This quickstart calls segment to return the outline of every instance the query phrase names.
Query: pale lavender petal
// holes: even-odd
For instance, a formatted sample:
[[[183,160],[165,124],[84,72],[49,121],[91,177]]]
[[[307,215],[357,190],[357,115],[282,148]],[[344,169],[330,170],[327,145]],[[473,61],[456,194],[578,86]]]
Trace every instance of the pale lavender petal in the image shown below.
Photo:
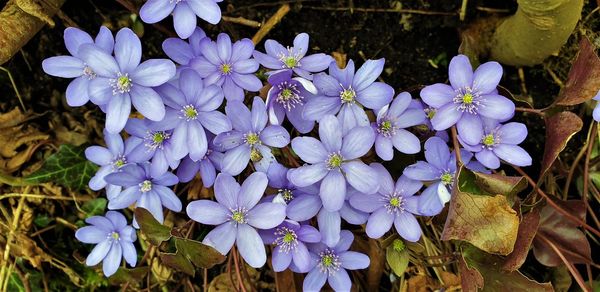
[[[132,73],[140,63],[142,50],[141,47],[141,41],[130,28],[121,28],[117,33],[115,39],[114,55],[117,62],[118,63],[122,73]]]
[[[165,114],[165,106],[163,102],[161,97],[151,88],[143,86],[138,86],[134,85],[131,89],[130,94],[133,105],[143,116],[150,120],[155,121],[160,121],[164,118]]]
[[[278,148],[282,148],[290,143],[290,136],[286,129],[281,126],[275,125],[270,125],[265,128],[261,131],[260,135],[260,139],[265,145]]]
[[[306,246],[303,242],[299,242],[295,249],[293,249],[292,254],[294,263],[301,273],[302,272],[308,272],[311,268],[313,263],[312,260],[311,256]]]
[[[377,239],[384,235],[391,227],[394,221],[394,214],[389,212],[385,207],[381,207],[372,214],[369,218],[366,228],[366,232],[369,237]]]
[[[225,255],[230,251],[233,246],[235,242],[237,233],[237,228],[235,224],[225,223],[218,226],[209,232],[205,237],[202,242],[203,243],[210,246],[214,248],[222,254]],[[262,246],[262,242],[260,245]]]
[[[405,168],[403,174],[412,179],[424,181],[432,181],[440,178],[440,170],[434,167],[428,163],[422,161],[418,161],[418,162]]]
[[[225,207],[229,209],[233,209],[238,207],[238,195],[240,191],[240,186],[232,176],[226,174],[220,173],[217,177],[215,181],[214,191],[216,200]]]
[[[67,102],[68,105],[74,107],[81,106],[88,102],[90,98],[88,92],[90,82],[88,78],[83,76],[77,78],[70,82],[67,88],[65,93]]]
[[[369,266],[370,262],[369,258],[367,255],[357,252],[351,251],[347,251],[340,254],[339,259],[343,268],[349,270],[365,269]]]
[[[176,73],[176,69],[175,64],[171,61],[167,59],[150,59],[142,63],[132,72],[130,76],[133,82],[140,85],[149,87],[153,87],[161,85],[168,81],[174,77]]]
[[[107,109],[106,122],[106,130],[110,133],[116,133],[120,132],[124,128],[128,118],[131,111],[131,100],[129,96],[124,94],[119,94],[121,95],[116,95],[109,101]]]
[[[503,71],[502,67],[499,63],[491,61],[480,65],[475,71],[473,77],[473,90],[480,92],[484,94],[490,93],[496,89],[502,77]]]
[[[122,250],[121,246],[118,242],[114,241],[108,253],[103,261],[103,272],[106,277],[113,275],[118,269],[122,261]]]
[[[241,173],[247,166],[250,159],[250,148],[246,145],[242,145],[227,151],[223,159],[222,164],[222,171],[231,175],[237,175]]]
[[[302,160],[308,163],[316,163],[323,162],[327,160],[328,154],[325,149],[323,145],[320,141],[315,138],[311,137],[297,137],[293,139],[291,144],[294,151]]]
[[[72,56],[78,56],[78,52],[81,45],[86,44],[93,44],[94,42],[89,34],[85,32],[80,29],[73,27],[69,27],[64,30],[64,39],[65,45],[67,49]]]
[[[298,168],[289,170],[287,176],[289,181],[293,184],[300,187],[304,187],[309,186],[323,179],[328,172],[325,163],[320,163],[316,164],[310,165],[305,165]]]
[[[321,120],[324,116],[329,115],[335,115],[341,109],[341,104],[339,98],[330,97],[322,96],[318,96],[311,99],[304,105],[302,116],[305,120],[313,121],[317,121]]]
[[[88,88],[87,92],[92,103],[99,105],[105,105],[110,101],[113,96],[112,88],[109,83],[109,78],[97,77],[88,82]],[[79,77],[82,78],[88,79],[85,77]]]
[[[447,129],[456,124],[457,121],[463,116],[463,112],[458,109],[456,104],[452,103],[449,103],[439,109],[431,120],[433,128],[437,131],[442,131]]]
[[[98,165],[105,165],[111,163],[112,159],[113,159],[113,155],[107,148],[99,146],[91,146],[87,148],[86,147],[85,154],[86,158],[94,163]]]
[[[322,236],[322,242],[326,244],[327,246],[332,247],[336,245],[340,239],[341,220],[339,212],[330,212],[324,209],[322,209],[317,216],[318,226]]]
[[[440,108],[449,103],[452,103],[454,98],[457,94],[451,86],[441,83],[437,83],[432,85],[427,86],[421,90],[420,95],[423,101],[428,105],[434,108]]]
[[[196,15],[191,9],[188,5],[189,2],[184,2],[182,3],[178,3],[176,7],[173,12],[173,22],[175,30],[177,34],[180,38],[185,39],[191,36],[194,31],[196,27],[197,20]]]
[[[172,12],[176,5],[176,1],[153,0],[149,0],[140,8],[140,18],[146,23],[155,23],[160,21],[167,17]]]
[[[346,178],[349,184],[353,187],[360,192],[367,194],[371,194],[377,192],[379,187],[377,175],[375,173],[369,166],[360,161],[350,161],[342,164],[342,169],[345,173]]]
[[[303,285],[303,291],[321,291],[322,287],[323,287],[327,280],[327,274],[323,272],[321,272],[319,268],[314,268],[313,270],[308,273],[304,280]]]
[[[75,78],[83,75],[84,62],[77,58],[69,56],[55,56],[43,60],[42,65],[43,70],[48,74],[53,76],[65,78]]]
[[[270,69],[280,69],[282,65],[281,61],[273,57],[258,51],[253,52],[253,57],[263,66]]]
[[[258,172],[255,172],[246,178],[246,180],[242,183],[240,191],[239,190],[238,205],[240,207],[244,207],[250,209],[254,207],[258,202],[263,195],[265,191],[268,184],[268,180],[266,174]]]
[[[273,250],[272,255],[272,260],[273,270],[276,272],[281,272],[287,269],[289,266],[292,260],[292,255],[290,252],[286,252],[281,250],[280,246],[276,246]]]
[[[298,221],[303,221],[308,220],[316,215],[319,210],[321,209],[322,205],[320,198],[318,196],[308,195],[304,195],[296,198],[289,203],[287,207],[287,214],[288,218]]]
[[[499,159],[493,151],[486,149],[484,149],[479,152],[475,153],[475,156],[477,160],[478,161],[486,167],[492,169],[496,169],[500,167],[500,161]]]
[[[358,92],[363,90],[370,86],[379,76],[383,70],[385,62],[385,59],[382,58],[377,60],[368,60],[357,70],[353,80],[352,88]],[[388,102],[384,103],[387,104]]]
[[[251,39],[245,38],[238,41],[233,44],[231,62],[234,63],[238,62],[238,61],[247,59],[251,58],[254,51],[254,44]]]
[[[463,55],[458,55],[453,57],[449,65],[449,78],[450,82],[455,89],[467,87],[471,87],[473,83],[473,72],[472,67],[469,60],[467,56]]]
[[[170,188],[160,185],[153,185],[153,191],[159,195],[162,205],[168,209],[175,212],[180,212],[182,209],[182,204],[180,200],[176,195]]]
[[[95,226],[85,226],[80,228],[76,230],[75,236],[78,240],[85,243],[96,244],[106,240],[108,235],[106,231],[98,228]]]
[[[489,94],[482,96],[482,102],[478,109],[478,113],[485,117],[492,119],[501,120],[505,120],[511,118],[514,114],[515,109],[515,105],[512,101],[505,97],[500,95]]]
[[[340,239],[333,248],[338,254],[340,253],[348,250],[354,240],[354,236],[352,232],[348,230],[343,230],[341,231],[340,232]]]
[[[418,210],[420,214],[427,216],[432,216],[436,215],[440,213],[444,207],[444,203],[440,199],[438,192],[438,187],[445,188],[441,183],[435,183],[426,188],[418,198],[419,200],[419,205]]]
[[[194,12],[199,17],[204,20],[212,24],[216,24],[220,21],[221,17],[221,11],[217,3],[213,0],[192,0],[187,2]]]
[[[97,46],[106,52],[110,54],[113,52],[114,46],[115,41],[112,33],[107,27],[103,26],[101,26],[97,36],[96,37],[94,41],[96,45]]]
[[[85,262],[87,266],[94,266],[96,265],[105,259],[112,245],[110,240],[104,240],[97,244],[92,250],[86,259],[86,262]]]
[[[122,252],[122,254],[128,264],[133,267],[136,265],[137,261],[137,253],[134,245],[133,242],[123,240],[119,242],[121,246]]]
[[[392,194],[394,191],[394,181],[388,170],[381,164],[379,163],[371,163],[370,166],[376,173],[379,179],[379,193],[386,195],[388,194]],[[362,195],[355,195],[358,196],[365,196],[361,194]]]
[[[532,159],[530,155],[522,148],[518,146],[514,145],[506,144],[500,144],[493,147],[493,152],[501,159],[509,163],[514,165],[523,167],[524,166],[530,166],[532,163]]]
[[[233,102],[228,102],[225,108],[226,113],[228,117],[231,121],[233,128],[239,131],[246,133],[252,130],[251,125],[252,116],[250,110],[241,102],[235,101],[231,101]]]
[[[331,212],[340,210],[344,202],[346,194],[346,180],[343,175],[340,171],[332,170],[334,171],[329,171],[322,181],[319,194],[321,198],[323,206],[326,210],[331,211]]]
[[[385,161],[389,161],[393,159],[394,152],[393,149],[393,145],[391,139],[388,138],[381,135],[378,135],[375,141],[375,149],[377,154],[381,159]]]
[[[216,111],[209,112],[204,112],[199,115],[198,119],[204,128],[214,134],[219,134],[231,131],[232,127],[230,120],[223,113]]]
[[[259,132],[264,129],[268,121],[268,117],[266,111],[266,106],[264,102],[260,97],[256,96],[253,100],[251,113],[251,117],[252,129],[255,133]]]
[[[395,135],[391,139],[394,146],[397,150],[403,153],[408,154],[415,154],[421,152],[420,140],[412,133],[406,130],[402,129],[398,129]]]
[[[79,54],[82,59],[98,76],[105,77],[115,77],[117,72],[120,72],[119,67],[115,59],[109,54],[100,49],[93,45],[87,44],[80,47]]]
[[[352,129],[344,136],[341,148],[341,153],[345,160],[349,160],[358,158],[363,156],[370,150],[373,145],[375,138],[375,134],[371,127],[367,126],[362,127],[356,127]]]
[[[265,264],[266,260],[266,254],[264,245],[261,238],[255,229],[246,224],[239,224],[238,227],[236,239],[236,243],[239,252],[242,258],[251,266],[255,268],[261,267]]]
[[[331,115],[327,115],[319,121],[319,136],[323,145],[328,152],[336,152],[341,150],[342,144],[342,131],[340,131],[341,127],[340,123],[337,118]]]
[[[192,49],[189,43],[184,41],[179,38],[167,38],[162,44],[162,48],[166,55],[171,59],[179,64],[183,65],[187,65],[194,56]]]
[[[253,74],[241,74],[234,72],[231,75],[232,80],[240,87],[251,92],[257,92],[263,87],[262,83],[258,77]]]
[[[399,235],[408,241],[413,242],[417,242],[421,236],[422,232],[419,224],[415,217],[411,214],[407,212],[402,212],[395,217],[394,224],[395,228]]]
[[[217,52],[222,62],[227,62],[231,59],[232,49],[232,43],[230,38],[229,35],[228,35],[224,33],[220,33],[217,38],[216,42],[217,46]]]
[[[322,53],[313,54],[302,58],[301,63],[302,69],[303,69],[309,72],[319,72],[327,69],[333,60],[331,56]]]
[[[384,83],[380,82],[376,82],[362,90],[357,92],[356,100],[360,102],[364,106],[370,109],[378,109],[390,103],[393,99],[394,91],[392,87]]]
[[[527,136],[527,127],[521,123],[512,122],[501,126],[498,132],[499,138],[501,143],[506,144],[512,144],[516,145],[523,142]]]
[[[276,227],[283,222],[286,217],[286,206],[282,204],[276,203],[262,203],[257,205],[249,211],[246,218],[249,225],[259,229],[270,229]]]
[[[212,225],[218,225],[224,223],[230,219],[229,214],[230,214],[229,210],[224,207],[219,203],[208,200],[198,200],[189,203],[186,208],[186,212],[189,217],[195,221],[203,224]]]

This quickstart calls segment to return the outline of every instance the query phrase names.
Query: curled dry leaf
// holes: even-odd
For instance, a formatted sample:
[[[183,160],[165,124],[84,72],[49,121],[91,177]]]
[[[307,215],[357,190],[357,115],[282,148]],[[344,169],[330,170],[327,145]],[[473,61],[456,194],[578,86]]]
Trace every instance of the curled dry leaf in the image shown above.
[[[580,46],[578,54],[570,70],[565,86],[561,91],[557,99],[557,105],[570,106],[577,105],[593,98],[600,89],[600,59],[596,53],[594,46],[587,37],[583,37],[580,42]]]
[[[540,220],[540,214],[539,209],[535,208],[524,215],[520,223],[516,242],[515,243],[513,252],[507,256],[502,267],[504,270],[511,271],[515,271],[520,268],[526,259],[532,244],[534,238],[537,232]]]
[[[568,261],[575,264],[580,263],[591,263],[591,248],[584,232],[579,229],[577,224],[566,218],[552,207],[548,205],[542,209],[540,216],[540,223],[538,231],[533,243],[533,249],[536,259],[541,263],[547,266],[555,267],[563,263],[559,256],[554,251],[541,237],[551,241],[555,246],[559,248]],[[585,221],[586,208],[582,201],[578,200],[573,200],[569,201],[556,201],[563,209]]]
[[[576,114],[566,111],[545,118],[546,132],[546,138],[544,152],[541,167],[540,178],[544,175],[552,165],[560,153],[563,151],[571,137],[580,131],[583,126],[583,121]]]
[[[517,235],[519,223],[519,219],[515,211],[510,206],[506,196],[502,195],[487,196],[473,193],[472,184],[470,190],[465,192],[461,187],[469,183],[465,181],[465,177],[472,177],[473,173],[464,168],[460,168],[458,176],[459,180],[453,192],[448,215],[442,235],[442,240],[461,240],[466,241],[487,252],[497,254],[506,255],[512,252]],[[492,193],[499,193],[492,190]]]
[[[0,171],[6,173],[11,173],[17,170],[30,159],[34,152],[49,139],[49,136],[40,132],[36,128],[28,127],[23,123],[31,118],[31,115],[22,113],[17,107],[9,112],[0,115]]]

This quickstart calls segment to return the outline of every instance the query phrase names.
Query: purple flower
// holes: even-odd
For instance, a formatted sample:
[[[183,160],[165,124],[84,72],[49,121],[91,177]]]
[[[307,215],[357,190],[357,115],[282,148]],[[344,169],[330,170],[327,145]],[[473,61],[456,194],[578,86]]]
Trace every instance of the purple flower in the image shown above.
[[[223,0],[149,0],[140,8],[140,18],[146,23],[156,23],[162,20],[171,14],[173,15],[173,22],[175,30],[180,38],[185,39],[191,36],[196,26],[197,21],[196,16],[212,24],[217,24],[221,18],[221,10],[217,3]]]
[[[341,130],[340,123],[337,118],[331,115],[327,115],[319,122],[319,134],[321,141],[311,137],[298,137],[293,139],[292,144],[293,150],[301,159],[309,164],[290,170],[287,175],[290,182],[299,187],[306,187],[321,181],[319,193],[325,209],[329,211],[337,211],[342,207],[346,194],[346,181],[359,192],[370,194],[376,192],[379,186],[377,177],[370,167],[363,163],[359,158],[367,153],[374,143],[375,135],[369,126],[355,127],[343,136]]]
[[[451,191],[455,182],[456,164],[456,158],[454,151],[450,151],[445,141],[435,136],[428,139],[425,143],[425,155],[426,161],[420,161],[405,168],[403,174],[410,179],[431,183],[422,193],[419,197],[418,213],[429,216],[439,214],[443,208],[445,203],[449,201],[451,197]],[[465,165],[469,168],[474,164],[470,161],[472,157],[471,153],[461,149],[461,157]]]
[[[169,123],[155,122],[145,119],[130,118],[126,125],[125,129],[127,133],[142,140],[144,143],[139,143],[131,153],[130,158],[131,162],[140,163],[151,160],[150,170],[153,177],[157,177],[168,171],[169,167],[176,169],[180,162],[181,158],[186,157],[185,149],[178,148],[178,145],[185,145],[185,140],[182,142],[175,142],[172,128]],[[185,139],[182,134],[176,138]]]
[[[222,171],[234,175],[238,175],[245,169],[249,161],[258,162],[262,161],[266,157],[274,160],[269,147],[281,148],[289,144],[290,138],[289,133],[283,127],[276,125],[271,125],[267,126],[267,116],[265,102],[259,97],[255,97],[253,103],[251,112],[241,101],[229,101],[225,110],[233,126],[233,130],[218,135],[213,142],[217,147],[227,150],[223,158],[222,165]],[[266,172],[267,166],[263,166],[262,172]]]
[[[246,38],[236,42],[232,45],[230,37],[224,33],[220,33],[216,42],[206,38],[202,39],[199,45],[202,55],[191,60],[189,65],[199,73],[206,85],[216,84],[222,87],[224,91],[226,100],[232,100],[243,101],[244,97],[244,89],[253,92],[258,92],[263,86],[261,81],[253,74],[259,69],[259,63],[255,60],[251,58],[254,50],[254,45],[251,40]]]
[[[267,244],[272,244],[274,247],[272,254],[272,261],[274,272],[281,272],[293,265],[297,271],[304,273],[308,272],[312,267],[313,263],[307,247],[304,243],[317,243],[321,241],[321,235],[317,229],[309,225],[302,225],[297,222],[289,220],[286,220],[275,228],[260,232],[264,242]]]
[[[303,283],[303,291],[320,291],[326,281],[336,291],[350,291],[352,283],[346,270],[366,269],[370,263],[368,256],[354,251],[348,251],[354,238],[351,232],[347,230],[342,230],[339,242],[333,246],[329,246],[322,243],[310,245],[310,251],[314,262],[312,270],[306,276]]]
[[[216,172],[221,170],[221,162],[224,155],[215,148],[211,142],[209,145],[206,155],[198,161],[194,161],[188,156],[183,159],[177,169],[177,176],[179,177],[179,181],[185,183],[191,181],[199,171],[202,182],[205,187],[211,187],[214,183],[216,176]],[[213,140],[212,136],[209,135],[209,141]]]
[[[286,175],[290,171],[279,163],[273,163],[270,167],[267,173],[269,180],[269,186],[278,190],[278,192],[271,200],[275,203],[285,204],[287,217],[295,221],[301,222],[309,220],[316,216],[318,225],[322,235],[322,242],[329,244],[334,244],[339,241],[341,226],[341,218],[351,224],[357,225],[364,224],[367,220],[368,214],[354,208],[349,204],[348,200],[354,196],[363,195],[350,186],[346,187],[347,191],[345,196],[346,198],[341,208],[337,211],[327,211],[323,206],[319,193],[319,189],[318,185],[312,185],[305,187],[297,187],[288,181]]]
[[[218,226],[209,232],[204,239],[203,243],[212,246],[224,255],[228,253],[235,241],[240,254],[249,265],[256,268],[263,266],[266,261],[266,254],[263,242],[256,229],[271,229],[282,223],[285,218],[285,206],[275,203],[263,203],[257,204],[265,192],[267,185],[267,178],[264,173],[256,172],[249,176],[240,186],[232,176],[222,173],[218,175],[215,182],[214,191],[217,202],[206,200],[200,200],[189,203],[186,209],[188,216],[199,223]]]
[[[156,90],[163,96],[164,102],[167,106],[165,117],[160,123],[165,128],[172,128],[172,147],[170,155],[175,159],[182,159],[187,153],[192,160],[197,161],[204,157],[208,149],[208,144],[205,129],[216,135],[232,129],[231,123],[225,115],[217,110],[221,106],[224,97],[222,89],[216,85],[204,86],[202,79],[194,70],[184,69],[181,73],[178,81],[179,89],[170,84],[165,84]]]
[[[446,130],[438,131],[434,130],[430,120],[435,116],[436,109],[428,106],[424,104],[421,100],[417,99],[413,99],[410,104],[408,108],[411,109],[419,109],[425,113],[425,119],[420,123],[425,125],[429,131],[434,131],[435,135],[441,138],[448,143],[449,139],[448,134]]]
[[[279,125],[283,123],[286,115],[292,124],[300,133],[305,134],[311,131],[314,126],[314,121],[304,119],[302,115],[304,105],[317,91],[313,84],[309,81],[300,77],[292,78],[292,70],[284,70],[271,75],[267,80],[272,86],[267,95],[267,108],[269,116],[269,120],[271,124]]]
[[[600,108],[599,104],[600,104],[599,102],[594,109],[593,112],[593,119],[598,122],[600,122]],[[594,100],[599,101],[600,101],[600,92],[599,90],[595,97],[593,97]]]
[[[122,167],[120,171],[106,176],[105,179],[108,183],[124,187],[124,190],[117,196],[109,201],[108,208],[112,210],[126,208],[136,202],[136,207],[147,209],[158,222],[162,223],[164,219],[163,214],[163,206],[170,210],[177,212],[181,211],[182,207],[181,201],[169,187],[178,183],[178,178],[173,173],[167,172],[159,176],[150,176],[150,163],[143,163],[139,165],[129,165]],[[134,218],[133,226],[138,227]]]
[[[121,187],[115,185],[107,184],[104,179],[106,175],[117,171],[124,166],[131,162],[130,155],[133,149],[143,141],[135,137],[131,137],[124,142],[119,134],[110,134],[105,129],[104,134],[105,143],[107,147],[97,146],[90,146],[85,151],[86,158],[101,167],[91,179],[89,182],[89,186],[92,190],[97,191],[106,188],[107,196],[109,200],[113,198],[121,192]]]
[[[103,272],[106,277],[113,275],[118,270],[123,257],[130,266],[135,267],[137,259],[137,254],[136,249],[133,243],[137,240],[135,229],[128,225],[126,219],[121,213],[114,211],[108,211],[105,216],[94,216],[90,217],[85,220],[90,226],[81,227],[76,231],[75,236],[79,241],[96,245],[86,259],[86,266],[94,266],[103,261]]]
[[[421,149],[419,139],[412,133],[404,129],[422,123],[426,117],[423,110],[409,108],[412,99],[409,93],[403,92],[396,97],[392,103],[381,108],[377,114],[377,121],[371,124],[376,134],[375,147],[377,155],[384,160],[388,161],[393,159],[393,147],[401,152],[407,154],[413,154],[418,153]]]
[[[527,128],[524,124],[513,122],[502,125],[495,121],[484,121],[484,133],[477,144],[469,144],[459,135],[459,140],[465,149],[474,153],[477,160],[486,167],[492,169],[496,169],[500,167],[500,159],[517,166],[530,166],[532,163],[532,158],[525,150],[517,145],[524,141],[527,136]]]
[[[319,92],[318,96],[308,101],[304,107],[303,118],[318,121],[328,114],[335,115],[335,113],[340,121],[342,132],[345,133],[356,126],[368,126],[369,122],[368,118],[362,106],[370,109],[377,110],[391,102],[394,94],[393,88],[386,84],[381,82],[374,82],[379,76],[384,68],[385,59],[379,59],[377,60],[368,60],[355,72],[354,64],[352,60],[349,61],[345,69],[338,68],[336,63],[332,62],[329,67],[329,75],[321,73],[314,76],[314,83]]]
[[[67,104],[74,107],[85,105],[90,99],[88,92],[89,82],[96,77],[96,73],[85,62],[81,56],[79,50],[82,45],[87,44],[95,45],[98,48],[108,54],[112,54],[114,43],[114,39],[112,34],[108,28],[102,26],[95,40],[92,40],[91,36],[85,32],[77,28],[71,27],[65,29],[64,34],[64,41],[67,49],[71,56],[56,56],[45,59],[42,63],[43,71],[52,76],[67,78],[75,78],[68,86],[66,90],[66,96]],[[92,98],[92,102],[97,104],[96,100]]]
[[[165,107],[161,98],[151,87],[159,86],[171,79],[176,73],[175,65],[169,59],[151,59],[140,64],[142,51],[140,39],[129,28],[123,28],[116,34],[115,49],[115,57],[93,45],[87,44],[81,46],[79,53],[81,57],[97,76],[89,83],[89,94],[92,101],[101,106],[106,105],[106,129],[111,133],[119,133],[124,127],[131,111],[131,103],[145,117],[154,121],[161,121],[165,114]]]
[[[187,67],[193,59],[202,56],[202,52],[200,48],[200,41],[206,37],[206,33],[199,27],[196,27],[193,33],[189,38],[187,42],[179,38],[169,38],[162,42],[162,48],[166,55],[172,60],[178,64]]]
[[[431,121],[434,129],[438,131],[445,130],[456,124],[458,132],[467,143],[477,144],[483,134],[483,123],[481,117],[498,120],[507,120],[514,115],[515,106],[513,102],[497,93],[496,89],[503,73],[501,65],[496,62],[488,62],[481,65],[473,72],[469,59],[463,55],[453,57],[449,65],[449,78],[451,86],[439,83],[425,87],[420,94],[424,102],[437,110]]]
[[[301,33],[296,36],[294,40],[294,46],[286,48],[276,41],[268,39],[265,43],[266,54],[256,51],[254,53],[254,58],[262,65],[267,68],[276,70],[285,69],[291,69],[299,76],[307,79],[312,80],[312,73],[320,72],[326,69],[333,60],[331,56],[321,53],[306,56],[309,40],[309,35],[305,33]]]
[[[374,163],[370,165],[378,174],[380,185],[379,192],[369,195],[356,195],[351,198],[350,202],[352,206],[362,211],[370,213],[366,228],[367,235],[372,238],[379,238],[385,234],[391,227],[393,223],[397,232],[405,239],[412,242],[418,241],[422,233],[418,222],[413,214],[421,215],[418,209],[419,198],[413,195],[420,190],[422,186],[421,182],[410,179],[405,176],[401,176],[395,184],[391,176],[384,166],[378,163]]]

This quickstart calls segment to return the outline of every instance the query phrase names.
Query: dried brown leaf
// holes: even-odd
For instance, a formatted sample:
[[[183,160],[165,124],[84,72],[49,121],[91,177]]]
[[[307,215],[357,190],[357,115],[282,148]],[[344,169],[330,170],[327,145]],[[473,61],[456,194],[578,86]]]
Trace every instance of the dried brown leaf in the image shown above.
[[[582,120],[574,113],[566,111],[545,118],[546,130],[546,136],[545,147],[541,167],[540,177],[543,176],[552,165],[560,153],[563,151],[571,137],[581,130],[583,126]]]
[[[580,42],[580,48],[577,56],[570,70],[565,86],[559,94],[557,103],[558,105],[569,106],[577,105],[593,98],[600,89],[600,59],[596,53],[593,45],[587,37],[583,37]]]
[[[516,242],[515,243],[513,252],[507,256],[502,267],[504,270],[513,271],[519,269],[526,259],[533,241],[538,229],[540,218],[540,214],[539,209],[536,208],[524,215],[520,223]]]

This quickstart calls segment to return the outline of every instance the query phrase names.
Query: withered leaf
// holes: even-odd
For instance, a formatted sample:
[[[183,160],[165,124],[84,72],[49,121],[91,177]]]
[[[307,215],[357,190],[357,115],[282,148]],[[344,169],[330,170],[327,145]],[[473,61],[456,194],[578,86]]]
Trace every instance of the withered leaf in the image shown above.
[[[565,86],[559,94],[557,104],[559,105],[568,106],[577,105],[593,98],[600,89],[600,59],[596,53],[593,45],[587,37],[583,37],[580,42],[580,46],[578,54],[570,70]]]
[[[550,283],[539,283],[526,277],[518,271],[508,272],[501,269],[503,259],[499,256],[488,254],[472,246],[463,247],[463,256],[466,264],[466,268],[475,268],[467,270],[469,279],[474,279],[477,283],[467,286],[471,289],[479,285],[482,278],[483,280],[483,288],[479,291],[536,291],[554,291]],[[461,272],[465,271],[463,266]],[[474,290],[465,290],[466,291],[476,291]],[[475,273],[480,274],[479,277]]]
[[[556,253],[541,237],[551,241],[555,246],[559,248],[565,257],[572,263],[591,263],[591,248],[584,232],[579,229],[577,224],[573,222],[557,211],[552,206],[548,205],[542,209],[540,216],[540,223],[538,232],[533,242],[533,249],[536,259],[541,263],[545,265],[554,267],[564,263]],[[585,220],[586,209],[582,201],[575,200],[569,201],[556,201],[561,207],[582,220]]]
[[[545,117],[546,133],[545,147],[541,167],[540,177],[542,177],[555,161],[559,154],[563,151],[571,137],[581,130],[583,126],[582,120],[574,113],[566,111],[567,112],[561,112],[549,117]]]
[[[180,253],[164,253],[160,255],[161,260],[162,264],[177,270],[185,273],[191,276],[195,276],[195,269],[192,263],[184,256]]]
[[[512,202],[517,194],[522,191],[527,187],[527,182],[525,178],[521,176],[508,176],[497,174],[489,174],[474,172],[475,178],[475,182],[481,190],[491,194],[501,194],[506,196],[508,200]]]
[[[459,171],[459,181],[454,190],[449,209],[448,215],[442,235],[442,240],[461,240],[466,241],[487,252],[497,254],[506,255],[512,252],[518,231],[519,219],[516,213],[509,204],[507,198],[503,195],[488,196],[486,195],[479,195],[464,191],[458,186],[467,184],[463,180],[467,177],[472,177],[472,172],[462,167]]]
[[[221,254],[214,248],[197,241],[182,238],[174,237],[175,243],[177,248],[177,252],[182,254],[184,256],[198,268],[211,268],[217,264],[224,262],[225,256]]]
[[[540,213],[537,207],[524,215],[520,223],[516,242],[515,243],[513,252],[507,256],[502,268],[508,271],[514,271],[520,268],[525,261],[530,249],[533,240],[537,232],[540,219]]]

